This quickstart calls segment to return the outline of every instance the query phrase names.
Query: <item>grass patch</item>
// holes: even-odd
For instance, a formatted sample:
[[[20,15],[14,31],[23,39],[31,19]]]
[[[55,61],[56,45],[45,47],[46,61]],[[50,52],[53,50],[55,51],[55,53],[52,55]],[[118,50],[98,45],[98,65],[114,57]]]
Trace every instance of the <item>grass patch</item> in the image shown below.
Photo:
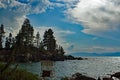
[[[0,80],[39,80],[37,75],[31,73],[26,70],[21,69],[17,69],[13,71],[12,72],[12,68],[8,68],[1,74],[0,75]],[[0,72],[1,70],[5,65],[1,63],[0,64]]]

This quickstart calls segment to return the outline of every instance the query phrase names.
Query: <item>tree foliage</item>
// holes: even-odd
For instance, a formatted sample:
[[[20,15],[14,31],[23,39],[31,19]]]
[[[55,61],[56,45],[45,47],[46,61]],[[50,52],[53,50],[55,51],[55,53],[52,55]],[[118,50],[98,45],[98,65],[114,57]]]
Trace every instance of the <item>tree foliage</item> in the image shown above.
[[[0,29],[0,50],[3,49],[3,44],[2,46],[3,38],[5,33],[4,30],[4,26],[5,25],[1,24]]]
[[[19,45],[27,46],[32,45],[33,41],[33,36],[34,30],[30,23],[31,22],[27,19],[26,18],[23,24],[21,29],[16,37],[16,43]]]
[[[47,30],[49,31],[45,31],[44,35],[44,39],[43,40],[44,46],[48,52],[49,51],[52,52],[56,50],[56,41],[54,35],[53,37],[53,33],[52,29]]]
[[[39,49],[40,45],[40,35],[38,31],[35,38],[36,38],[36,44],[38,45],[36,45]]]
[[[11,34],[10,32],[8,37],[6,37],[5,48],[6,50],[7,48],[7,50],[12,48],[14,45],[15,41],[13,37],[12,36],[12,32]]]
[[[26,61],[38,59],[39,61],[39,57],[41,60],[44,56],[44,59],[47,55],[47,58],[59,56],[60,57],[62,57],[64,54],[65,53],[63,47],[61,46],[58,47],[56,41],[55,36],[54,38],[54,33],[52,29],[49,29],[45,31],[43,36],[43,40],[41,40],[39,31],[34,37],[34,31],[33,27],[30,23],[29,19],[25,19],[25,20],[22,25],[20,31],[19,29],[19,34],[18,32],[17,36],[13,37],[11,32],[10,34],[9,32],[9,36],[7,37],[6,38],[5,45],[5,49],[9,51],[11,51],[11,53],[15,58],[16,59],[22,59],[17,61]],[[3,43],[2,40],[3,37],[5,32],[4,31],[4,27],[5,26],[1,25],[0,30],[0,49],[2,49],[3,48],[2,43]],[[8,53],[7,51],[6,53]]]

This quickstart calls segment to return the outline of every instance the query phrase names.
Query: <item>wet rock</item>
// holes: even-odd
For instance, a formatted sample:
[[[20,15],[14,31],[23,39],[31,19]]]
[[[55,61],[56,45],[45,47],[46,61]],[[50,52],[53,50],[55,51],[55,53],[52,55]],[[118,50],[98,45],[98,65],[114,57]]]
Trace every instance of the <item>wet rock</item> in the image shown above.
[[[101,78],[99,76],[97,80],[101,80]]]
[[[69,80],[97,80],[95,79],[94,78],[83,75],[80,73],[77,73],[73,74],[71,79]]]
[[[116,77],[116,78],[120,79],[120,72],[116,72],[115,74],[111,75],[111,77]]]
[[[103,78],[103,80],[114,80],[111,78],[105,78],[107,77]]]

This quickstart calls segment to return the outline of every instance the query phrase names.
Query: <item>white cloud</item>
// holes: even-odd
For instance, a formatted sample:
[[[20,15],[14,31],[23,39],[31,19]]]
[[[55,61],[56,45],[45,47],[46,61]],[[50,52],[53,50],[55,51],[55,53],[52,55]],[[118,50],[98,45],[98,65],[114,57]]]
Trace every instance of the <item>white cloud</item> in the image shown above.
[[[74,7],[74,5],[80,0],[55,0],[53,4],[51,4],[55,7],[60,7],[69,8]]]
[[[62,30],[60,31],[59,32],[59,33],[64,34],[75,34],[75,32],[68,30],[64,31],[66,30]]]
[[[81,0],[56,0],[56,2],[62,2],[68,4],[73,4]]]
[[[6,31],[7,32],[13,32],[15,34],[17,33],[23,22],[26,17],[26,15],[33,14],[38,14],[44,12],[45,12],[45,10],[52,4],[48,1],[50,0],[29,0],[28,3],[20,2],[20,0],[0,0],[0,24],[4,24]]]
[[[49,29],[52,29],[54,33],[54,36],[57,42],[57,44],[62,46],[65,50],[66,54],[72,51],[69,49],[72,49],[70,48],[74,46],[73,43],[66,42],[68,41],[63,37],[69,36],[67,35],[75,34],[75,32],[67,30],[63,30],[56,27],[50,27],[43,26],[39,27],[36,27],[34,28],[35,36],[37,32],[39,32],[41,37],[41,41],[43,38],[44,32]]]
[[[100,53],[98,54],[105,53],[109,53],[116,52],[120,52],[120,47],[111,47],[107,46],[109,47],[100,46],[96,46],[84,47],[79,47],[78,49],[78,46],[75,46],[72,51],[71,53],[77,53],[81,52],[94,53]]]
[[[120,35],[119,37],[120,33],[120,1],[118,0],[80,0],[75,6],[74,8],[68,8],[67,12],[66,10],[66,14],[67,14],[69,19],[78,24],[82,24],[84,28],[82,32],[87,33],[85,34],[90,34],[98,36],[105,37],[113,39],[120,40]]]
[[[0,0],[0,24],[4,24],[6,33],[10,32],[14,33],[12,34],[15,35],[17,34],[19,29],[20,29],[23,22],[26,17],[26,15],[33,14],[38,14],[44,12],[45,12],[48,7],[51,7],[52,3],[48,0],[29,0],[25,2],[23,1],[25,0]],[[55,33],[54,34],[56,38],[58,44],[63,46],[66,50],[70,45],[71,44],[67,42],[64,38],[66,36],[72,34],[76,33],[75,32],[67,30],[66,31],[53,27],[44,27],[46,26],[40,27],[35,27],[34,25],[35,31],[35,35],[37,32],[38,31],[39,31],[41,36],[41,40],[43,37],[44,31],[50,28],[52,28]],[[62,4],[58,5],[61,6],[62,6]]]
[[[5,8],[5,5],[0,2],[0,8]]]
[[[28,4],[28,8],[30,8],[29,12],[32,13],[39,13],[47,11],[45,10],[52,4],[48,1],[50,0],[30,0],[30,2]]]

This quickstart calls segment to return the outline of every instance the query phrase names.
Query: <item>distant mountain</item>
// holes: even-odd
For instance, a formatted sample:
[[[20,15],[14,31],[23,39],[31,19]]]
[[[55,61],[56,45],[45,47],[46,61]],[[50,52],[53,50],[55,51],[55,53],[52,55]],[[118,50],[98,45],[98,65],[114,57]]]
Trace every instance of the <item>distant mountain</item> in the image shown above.
[[[93,57],[91,56],[96,57],[97,56],[98,57],[109,56],[107,57],[112,57],[116,56],[114,57],[120,56],[120,52],[108,53],[89,53],[85,52],[82,52],[78,53],[72,53],[69,55],[76,56],[89,56]]]

